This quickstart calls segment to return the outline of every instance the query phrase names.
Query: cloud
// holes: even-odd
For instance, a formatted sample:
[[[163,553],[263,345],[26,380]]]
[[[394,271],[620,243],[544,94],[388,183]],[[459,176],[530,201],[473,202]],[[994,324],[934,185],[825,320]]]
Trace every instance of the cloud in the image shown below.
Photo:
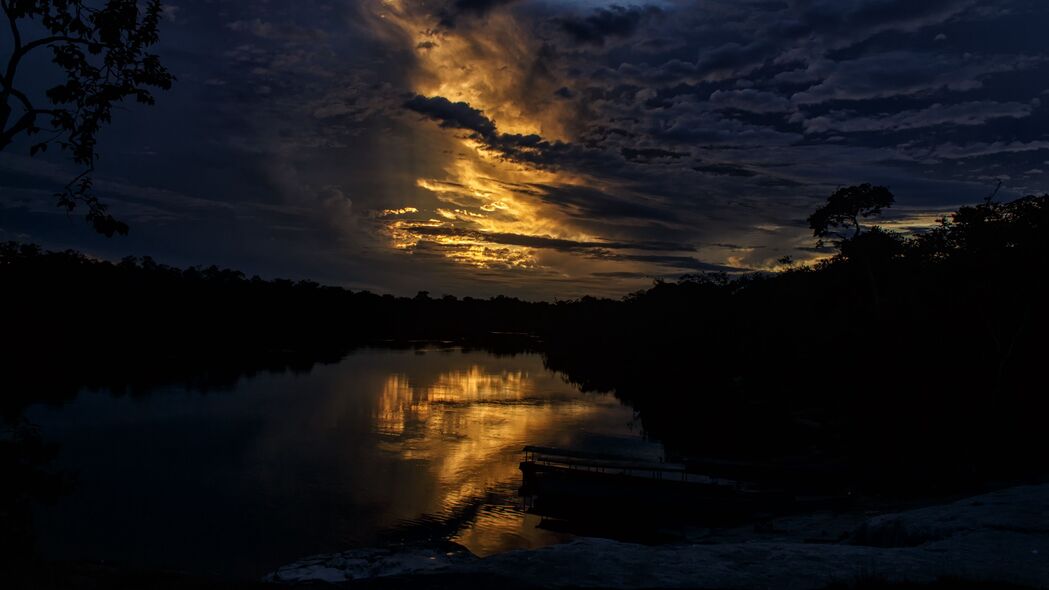
[[[463,102],[452,102],[442,96],[427,97],[417,95],[404,103],[404,107],[438,121],[441,127],[470,130],[484,137],[490,137],[495,135],[496,125],[480,111]]]
[[[978,89],[983,86],[982,78],[992,74],[1027,68],[1042,60],[1032,56],[983,58],[901,50],[898,50],[825,65],[827,73],[822,82],[792,96],[792,102],[802,105],[812,105],[835,100],[861,100],[910,95],[925,91],[946,90],[961,92]]]
[[[445,27],[454,28],[459,18],[463,16],[479,17],[483,17],[496,8],[516,2],[518,0],[452,0],[444,7],[439,12],[440,24]]]
[[[948,19],[961,13],[975,4],[975,0],[924,0],[920,2],[909,0],[791,0],[790,4],[794,13],[803,24],[839,45],[848,45],[880,32],[890,30],[907,32],[916,31],[931,25],[941,24]]]
[[[662,159],[677,159],[688,156],[687,152],[669,150],[657,148],[635,148],[623,147],[620,152],[626,159],[634,161],[648,161]]]
[[[743,44],[736,42],[730,42],[702,53],[700,58],[693,65],[695,78],[702,80],[707,79],[719,80],[746,75],[760,66],[775,53],[777,49],[776,45],[766,39]]]
[[[595,272],[591,273],[591,276],[602,278],[621,279],[639,279],[652,278],[653,275],[644,273],[625,271],[606,271],[604,272]]]
[[[750,89],[741,90],[718,90],[710,95],[709,102],[714,108],[733,109],[758,113],[775,113],[788,112],[793,109],[792,103],[788,98],[775,93]]]
[[[610,260],[630,261],[667,266],[698,272],[715,272],[736,273],[745,272],[752,269],[731,265],[706,262],[692,257],[680,256],[640,255],[628,255],[612,254],[599,257]]]
[[[643,200],[637,197],[617,197],[595,188],[575,185],[549,185],[535,184],[534,187],[541,190],[541,197],[544,202],[557,206],[573,217],[591,219],[614,220],[639,220],[672,222],[679,220],[675,212],[659,203]]]
[[[1040,31],[1049,27],[1049,7],[1027,0],[780,0],[642,1],[382,0],[225,2],[221,11],[181,11],[163,32],[159,52],[180,75],[180,84],[151,110],[107,131],[107,149],[99,163],[99,184],[143,225],[133,233],[177,238],[157,248],[181,256],[188,250],[256,273],[286,272],[400,292],[424,289],[488,295],[503,290],[544,298],[595,288],[611,294],[641,277],[683,272],[769,267],[781,255],[812,258],[804,218],[838,186],[868,181],[892,186],[900,203],[942,211],[987,193],[986,178],[1008,177],[1034,185],[1045,167],[1049,113],[1037,103],[1049,65]],[[46,195],[54,181],[0,164],[0,191]],[[180,236],[197,235],[186,220],[221,219],[197,246]],[[224,225],[232,219],[244,224],[232,233]]]
[[[549,237],[499,232],[487,232],[462,228],[426,225],[407,225],[404,229],[420,236],[439,236],[465,238],[479,242],[555,250],[565,252],[599,250],[619,250],[624,249],[666,251],[685,251],[692,250],[691,245],[651,242],[580,241]]]
[[[758,145],[784,145],[793,143],[801,139],[800,135],[786,130],[782,131],[770,126],[752,123],[711,113],[695,111],[690,112],[686,111],[671,117],[656,120],[645,130],[646,134],[658,141],[676,144],[676,148],[686,144],[699,145],[731,145],[735,146]]]
[[[707,174],[722,176],[749,177],[756,176],[756,173],[741,166],[727,163],[711,163],[693,166],[694,170]]]
[[[962,145],[951,143],[944,144],[936,147],[930,155],[934,158],[949,159],[963,159],[994,155],[1049,150],[1049,141],[1040,140],[1031,142],[1014,141],[976,142]]]
[[[578,44],[603,45],[607,39],[612,37],[625,38],[633,35],[644,21],[663,12],[657,7],[653,6],[639,7],[635,6],[627,7],[613,5],[607,8],[599,8],[589,15],[582,18],[565,18],[560,20],[561,27],[571,40]]]
[[[302,27],[293,23],[276,23],[264,21],[258,17],[253,19],[232,21],[226,25],[231,31],[249,33],[262,39],[301,42],[314,42],[325,37],[327,33],[322,29]]]
[[[936,103],[924,109],[904,111],[874,117],[861,115],[853,111],[836,110],[804,121],[805,130],[810,133],[823,133],[833,131],[845,132],[900,131],[942,125],[975,126],[983,125],[993,120],[1003,118],[1019,119],[1029,117],[1038,106],[1037,101],[1031,103],[979,101],[953,104]]]

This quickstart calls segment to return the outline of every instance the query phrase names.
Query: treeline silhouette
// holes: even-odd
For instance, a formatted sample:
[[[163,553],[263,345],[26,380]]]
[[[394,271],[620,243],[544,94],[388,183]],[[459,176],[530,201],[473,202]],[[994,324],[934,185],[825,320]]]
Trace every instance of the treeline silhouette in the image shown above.
[[[814,266],[792,266],[785,272],[732,278],[715,274],[689,276],[614,300],[588,297],[555,303],[527,302],[512,298],[397,297],[324,286],[308,281],[264,280],[217,267],[177,269],[141,257],[111,263],[74,252],[50,252],[26,244],[0,244],[0,272],[9,326],[0,351],[7,383],[4,407],[10,414],[33,400],[61,400],[84,386],[148,390],[157,381],[228,385],[240,374],[261,370],[308,370],[313,362],[332,362],[356,346],[443,339],[508,353],[529,348],[543,352],[548,365],[587,390],[614,392],[638,411],[645,429],[680,460],[762,463],[811,479],[815,467],[834,466],[832,475],[852,487],[875,491],[955,488],[992,479],[1046,473],[1049,444],[1045,436],[1047,397],[1043,374],[1047,321],[1045,275],[1049,250],[1049,195],[1003,203],[990,201],[964,208],[924,233],[906,236],[858,223],[865,210],[829,210],[842,204],[833,200],[811,220],[818,236],[833,237],[834,218],[847,230],[836,237],[837,255]],[[891,196],[871,189],[839,195],[874,208],[891,205]]]
[[[521,335],[540,323],[536,316],[547,306],[499,296],[491,299],[455,298],[431,299],[425,292],[411,298],[352,291],[308,281],[266,280],[213,266],[181,269],[157,263],[148,257],[129,257],[114,263],[73,251],[51,252],[30,244],[0,243],[0,275],[9,330],[0,343],[0,358],[9,387],[0,407],[7,415],[16,415],[27,402],[65,400],[84,387],[132,393],[145,392],[163,384],[181,384],[200,391],[230,389],[239,377],[261,371],[309,371],[316,362],[335,362],[350,350],[363,345],[404,346],[414,341],[453,340],[491,348],[516,350],[529,341]]]
[[[563,315],[556,337],[544,341],[548,364],[589,389],[613,389],[638,410],[647,429],[686,457],[772,462],[803,474],[814,465],[842,465],[853,487],[884,491],[942,490],[1022,474],[1044,474],[1049,463],[1049,437],[1044,437],[1049,397],[1044,375],[1049,238],[1049,196],[1029,197],[1006,203],[990,202],[963,208],[929,232],[907,237],[875,227],[839,240],[837,255],[815,266],[730,280],[723,276],[697,276],[675,283],[662,283],[619,302],[579,302],[577,312]]]

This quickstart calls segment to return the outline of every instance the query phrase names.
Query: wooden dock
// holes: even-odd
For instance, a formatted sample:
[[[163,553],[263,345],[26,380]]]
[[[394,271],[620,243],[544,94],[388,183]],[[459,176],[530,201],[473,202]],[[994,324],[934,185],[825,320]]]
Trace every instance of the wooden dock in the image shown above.
[[[685,465],[681,464],[608,454],[530,445],[523,448],[524,460],[521,465],[522,471],[563,470],[628,477],[738,487],[742,484],[736,481],[712,477],[689,471]]]
[[[720,464],[702,463],[712,469],[697,471],[697,464],[671,463],[643,458],[532,445],[523,448],[524,458],[520,465],[523,476],[520,491],[528,509],[541,515],[560,519],[622,517],[704,521],[713,523],[738,520],[755,515],[795,510],[802,507],[833,506],[850,499],[848,493],[804,494],[788,479],[770,476],[770,467],[731,463],[731,471]]]

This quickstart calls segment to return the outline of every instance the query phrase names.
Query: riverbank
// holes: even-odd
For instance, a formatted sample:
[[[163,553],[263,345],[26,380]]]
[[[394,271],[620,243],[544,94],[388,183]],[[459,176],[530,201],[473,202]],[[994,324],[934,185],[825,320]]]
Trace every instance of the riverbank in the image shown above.
[[[869,516],[836,542],[812,537],[824,524],[841,522],[841,515],[817,514],[772,520],[746,534],[740,530],[714,532],[705,541],[663,546],[648,546],[598,539],[585,539],[535,550],[509,552],[481,559],[426,560],[411,561],[394,555],[391,561],[362,562],[359,552],[314,557],[282,568],[270,576],[271,582],[298,583],[321,580],[354,587],[383,588],[461,587],[464,580],[487,580],[485,587],[602,588],[629,590],[644,588],[774,588],[812,590],[861,584],[878,587],[967,584],[977,587],[1049,588],[1049,484],[1015,487],[936,506]]]

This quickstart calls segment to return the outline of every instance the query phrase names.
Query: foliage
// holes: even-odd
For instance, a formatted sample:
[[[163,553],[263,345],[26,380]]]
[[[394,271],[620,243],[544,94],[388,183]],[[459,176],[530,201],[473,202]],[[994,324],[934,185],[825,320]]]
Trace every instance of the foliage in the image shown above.
[[[891,206],[894,201],[894,196],[886,187],[863,184],[838,189],[828,199],[827,203],[811,215],[807,220],[815,237],[822,239],[832,235],[842,239],[859,237],[861,231],[860,219],[880,215],[883,209]],[[851,229],[851,236],[845,233]]]
[[[39,502],[50,503],[56,501],[70,489],[73,482],[69,475],[55,470],[50,466],[58,451],[57,445],[45,441],[35,427],[23,420],[10,424],[0,424],[0,475],[5,483],[0,488],[0,562],[6,571],[33,556],[34,544],[32,521],[33,504]]]
[[[111,121],[114,107],[128,98],[149,105],[155,103],[150,88],[169,89],[174,78],[148,49],[157,42],[161,7],[160,0],[108,0],[102,3],[83,0],[0,0],[0,4],[12,37],[12,51],[0,78],[0,151],[6,148],[22,135],[31,137],[30,155],[35,155],[56,144],[85,170],[57,194],[59,206],[69,211],[85,206],[87,220],[99,232],[109,236],[127,233],[128,227],[108,213],[106,207],[93,192],[92,174],[97,156],[96,147],[101,126]],[[63,81],[47,89],[42,97],[19,85],[16,77],[20,68],[35,51],[49,48],[52,62],[64,77]],[[41,33],[33,38],[26,38],[29,31]]]

